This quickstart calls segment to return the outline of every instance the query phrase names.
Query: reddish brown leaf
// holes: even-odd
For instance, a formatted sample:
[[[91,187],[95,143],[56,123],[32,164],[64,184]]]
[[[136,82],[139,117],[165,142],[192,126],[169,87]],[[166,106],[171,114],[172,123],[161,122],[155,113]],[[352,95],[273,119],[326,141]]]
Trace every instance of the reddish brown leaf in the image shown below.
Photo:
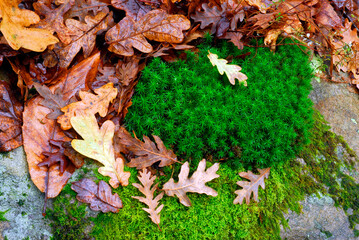
[[[181,43],[184,37],[182,31],[190,28],[190,21],[185,17],[181,15],[168,15],[164,10],[154,10],[149,12],[143,17],[139,21],[135,21],[132,17],[127,16],[106,33],[106,40],[110,45],[109,50],[117,54],[127,56],[132,56],[134,53],[133,47],[145,53],[150,53],[153,49],[146,39],[162,42],[175,43]]]
[[[83,23],[74,19],[67,19],[65,23],[66,23],[67,28],[71,30],[71,43],[62,45],[60,49],[57,52],[59,56],[60,63],[60,67],[67,68],[77,54],[82,48],[85,59],[91,54],[95,46],[95,42],[97,34],[102,31],[107,30],[108,24],[112,22],[112,13],[104,12],[99,12],[96,16],[92,17],[88,16],[85,17],[85,23]]]
[[[47,166],[40,167],[36,165],[43,161],[41,155],[44,152],[52,152],[52,148],[49,144],[50,139],[62,141],[70,141],[71,139],[66,136],[57,125],[55,120],[45,118],[52,110],[41,105],[43,98],[39,96],[33,98],[26,103],[23,115],[24,122],[23,127],[24,148],[26,152],[30,175],[33,182],[41,191],[45,191],[45,178],[47,171]],[[57,84],[50,87],[51,92],[58,88],[62,90],[64,100],[66,101],[75,95],[79,89],[86,89],[85,83],[90,79],[95,77],[99,60],[100,54],[98,53],[81,62],[69,70],[66,75],[62,75]],[[67,181],[71,176],[75,169],[72,164],[67,167],[62,175],[60,172],[59,165],[57,164],[50,167],[49,180],[50,178],[48,189],[48,197],[52,198],[57,196]]]
[[[9,84],[7,82],[0,80],[0,152],[10,151],[22,145],[22,136],[21,131],[23,106],[14,96]]]
[[[56,150],[53,152],[45,152],[41,153],[47,158],[44,161],[38,164],[39,167],[46,166],[48,169],[57,163],[60,163],[60,173],[63,174],[68,164],[68,160],[66,158],[64,154],[64,149],[62,146],[63,141],[50,140],[49,143],[50,144],[58,148],[58,150]]]
[[[84,178],[79,181],[72,183],[71,189],[78,193],[76,197],[78,201],[90,204],[90,208],[94,211],[100,211],[105,213],[108,212],[118,213],[120,208],[122,208],[122,202],[117,193],[113,194],[109,185],[105,182],[101,180],[97,186],[93,180]]]
[[[246,178],[250,180],[250,182],[246,181],[239,181],[236,183],[244,189],[238,190],[234,192],[238,195],[233,202],[233,204],[238,204],[236,203],[242,204],[243,200],[246,199],[246,204],[250,204],[250,198],[253,191],[253,197],[256,202],[258,202],[258,189],[260,185],[263,189],[265,188],[265,184],[264,179],[268,177],[270,172],[270,168],[265,168],[267,169],[258,169],[258,170],[260,174],[258,175],[253,174],[251,171],[245,172],[240,172],[239,174],[241,177]]]
[[[140,141],[136,136],[133,138],[130,133],[125,130],[122,126],[117,133],[117,137],[119,138],[119,143],[123,145],[137,157],[131,158],[131,162],[127,164],[130,167],[135,167],[138,169],[142,169],[150,166],[155,163],[160,161],[159,167],[167,166],[177,162],[177,157],[172,150],[168,150],[163,143],[161,139],[157,136],[153,136],[156,142],[156,144],[147,137],[143,135],[144,142]]]
[[[226,39],[230,39],[231,40],[228,42],[232,42],[235,46],[237,46],[238,49],[243,49],[244,45],[243,44],[242,37],[243,39],[243,34],[239,32],[227,32],[224,38]]]
[[[317,24],[321,24],[322,26],[326,26],[332,28],[342,28],[343,26],[341,20],[338,15],[335,11],[334,9],[327,0],[322,0],[321,3],[321,5],[316,16],[315,21]]]
[[[127,16],[131,17],[134,21],[139,20],[149,12],[151,11],[151,7],[150,6],[145,4],[141,1],[135,0],[112,0],[111,3],[114,7],[125,11]]]
[[[63,17],[66,12],[71,8],[75,1],[76,0],[66,0],[63,4],[58,7],[54,9],[51,8],[51,0],[40,0],[33,4],[34,10],[40,15],[45,17],[36,25],[39,27],[50,30],[53,32],[56,32],[61,42],[68,45],[71,41],[70,34],[71,36],[71,31],[64,25],[64,21]]]

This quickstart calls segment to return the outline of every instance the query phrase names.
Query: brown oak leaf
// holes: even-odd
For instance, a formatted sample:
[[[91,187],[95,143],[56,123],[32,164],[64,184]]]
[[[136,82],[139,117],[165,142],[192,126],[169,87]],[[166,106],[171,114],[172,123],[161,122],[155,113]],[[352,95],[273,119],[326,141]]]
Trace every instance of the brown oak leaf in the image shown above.
[[[250,204],[250,198],[253,191],[253,197],[256,202],[258,202],[258,189],[260,185],[263,189],[265,188],[265,184],[264,179],[268,177],[270,172],[270,168],[265,168],[267,169],[258,169],[258,170],[260,174],[258,175],[253,174],[251,171],[245,172],[240,172],[239,174],[241,177],[246,178],[250,180],[250,182],[246,181],[239,181],[236,183],[244,189],[234,191],[238,195],[233,202],[233,204],[238,204],[236,203],[242,204],[244,198],[245,200],[246,198],[246,204]]]
[[[50,140],[70,141],[71,139],[65,135],[58,125],[55,120],[46,118],[46,116],[53,111],[42,105],[43,97],[38,96],[27,101],[24,109],[23,118],[24,122],[23,127],[23,143],[27,158],[31,179],[40,191],[44,192],[46,183],[45,179],[48,172],[45,166],[39,168],[38,164],[43,161],[42,152],[53,152],[49,143]],[[96,76],[97,68],[101,55],[97,53],[74,66],[58,79],[57,83],[49,88],[53,91],[58,88],[62,91],[64,101],[72,98],[80,89],[86,89],[86,81],[89,81]],[[47,197],[52,198],[58,195],[76,168],[70,163],[63,174],[60,173],[59,165],[57,164],[49,168],[49,178],[48,195]]]
[[[105,182],[101,180],[98,185],[94,181],[90,179],[85,178],[71,184],[71,189],[78,193],[76,197],[78,201],[90,204],[90,208],[94,211],[100,211],[105,213],[108,212],[118,213],[119,209],[123,207],[122,202],[117,193],[113,194],[109,185]]]
[[[26,9],[20,9],[18,6],[21,0],[0,0],[0,13],[2,20],[0,24],[0,30],[8,43],[14,50],[18,50],[22,47],[33,51],[40,52],[44,51],[48,45],[54,44],[58,42],[58,39],[52,35],[52,32],[46,29],[42,29],[31,27],[29,26],[37,23],[40,21],[40,17],[34,12]]]
[[[111,3],[114,7],[125,11],[127,16],[131,17],[134,21],[139,20],[149,12],[151,11],[151,6],[145,4],[144,2],[136,0],[112,0]]]
[[[0,79],[0,152],[10,151],[22,145],[22,136],[21,132],[22,120],[22,115],[23,107],[21,103],[16,99],[8,83]]]
[[[217,196],[217,192],[213,189],[205,185],[208,182],[220,176],[216,172],[219,168],[219,163],[216,163],[205,171],[206,165],[206,161],[204,158],[199,164],[197,169],[190,178],[188,178],[189,172],[189,163],[187,162],[182,165],[180,172],[178,176],[178,181],[179,182],[175,183],[173,177],[167,182],[163,185],[163,189],[168,196],[172,196],[176,195],[180,200],[182,204],[188,207],[191,206],[190,200],[186,194],[188,192],[198,193],[203,194],[203,193],[212,196]]]
[[[97,161],[104,165],[98,169],[99,173],[105,176],[109,176],[111,178],[110,183],[112,187],[117,188],[120,184],[127,187],[130,174],[130,172],[124,172],[124,160],[120,158],[115,159],[113,144],[113,139],[115,127],[114,123],[109,120],[105,121],[99,129],[97,121],[94,115],[81,115],[71,117],[70,121],[73,128],[79,133],[83,140],[74,139],[71,143],[72,147],[81,154]]]
[[[85,17],[85,23],[83,23],[74,19],[67,19],[65,23],[66,23],[67,28],[71,30],[71,43],[62,45],[57,52],[59,56],[59,65],[63,68],[67,68],[71,63],[74,58],[81,49],[82,47],[84,56],[86,58],[91,54],[95,46],[97,34],[108,29],[108,24],[113,21],[112,17],[112,13],[100,12],[96,16],[92,17],[88,16]]]
[[[57,120],[63,130],[67,130],[71,128],[70,119],[80,112],[85,115],[90,114],[94,114],[99,113],[100,117],[104,117],[107,115],[109,103],[113,101],[113,100],[117,95],[117,89],[113,87],[113,83],[109,83],[99,88],[94,90],[97,95],[84,91],[80,91],[79,95],[82,100],[81,101],[72,103],[60,109],[66,114],[59,116]]]
[[[212,8],[211,9],[207,3],[203,3],[202,6],[204,12],[198,12],[190,18],[197,22],[201,22],[200,28],[203,29],[208,26],[212,24],[211,31],[212,34],[217,33],[216,35],[219,37],[223,35],[228,30],[230,26],[230,22],[226,15],[227,10],[226,12],[227,3],[222,4],[222,10],[219,10],[216,6]]]
[[[143,208],[143,210],[150,214],[149,215],[149,216],[154,223],[158,225],[159,225],[160,221],[160,216],[159,214],[162,209],[164,206],[163,204],[159,206],[159,200],[163,198],[164,192],[162,192],[154,198],[154,192],[157,188],[158,183],[156,184],[151,188],[156,178],[156,176],[151,176],[151,172],[146,169],[143,169],[138,177],[139,181],[140,179],[141,184],[135,183],[131,184],[135,187],[139,189],[139,191],[145,195],[145,197],[133,196],[132,198],[138,199],[141,202],[147,205],[149,207],[147,208]]]
[[[46,117],[49,119],[57,119],[58,117],[64,113],[60,109],[64,107],[68,104],[68,102],[64,100],[61,89],[60,88],[56,88],[54,92],[54,94],[46,85],[42,85],[36,82],[33,83],[33,84],[39,94],[44,98],[42,102],[41,101],[41,105],[53,110],[53,112],[49,113]]]
[[[125,146],[126,149],[132,152],[136,157],[131,159],[127,165],[130,167],[135,167],[138,169],[142,169],[150,166],[155,163],[160,161],[159,167],[167,166],[177,162],[177,157],[172,150],[168,150],[163,143],[161,139],[157,136],[152,136],[155,140],[156,144],[150,140],[147,136],[143,136],[144,142],[140,141],[136,136],[133,138],[130,133],[126,131],[122,126],[117,133],[117,137],[119,138],[119,143]]]
[[[80,20],[81,22],[85,22],[86,15],[87,16],[94,16],[101,12],[107,13],[109,12],[108,5],[109,4],[96,0],[76,0],[73,6],[72,6],[68,12],[66,12],[65,17],[67,19],[75,18]]]
[[[182,42],[184,37],[182,31],[190,28],[190,21],[185,16],[179,15],[170,15],[162,10],[154,10],[149,12],[139,20],[135,21],[132,17],[128,16],[123,19],[106,33],[106,42],[110,45],[109,50],[117,54],[127,56],[132,56],[134,53],[133,47],[145,53],[149,53],[153,51],[152,45],[147,42],[146,38],[152,40],[160,42],[177,43]]]
[[[70,34],[71,36],[71,31],[64,25],[64,21],[63,17],[66,12],[71,8],[75,1],[76,0],[67,0],[57,8],[51,8],[51,0],[40,0],[34,3],[33,6],[36,12],[44,17],[37,25],[38,27],[56,32],[61,42],[68,45],[71,41]]]

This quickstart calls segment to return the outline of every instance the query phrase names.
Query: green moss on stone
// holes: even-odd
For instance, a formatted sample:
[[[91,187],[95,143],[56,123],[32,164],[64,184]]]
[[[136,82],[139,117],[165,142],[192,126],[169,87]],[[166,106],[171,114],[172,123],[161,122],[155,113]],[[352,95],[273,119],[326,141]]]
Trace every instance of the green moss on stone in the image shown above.
[[[5,218],[5,214],[9,211],[9,209],[5,211],[0,211],[0,221],[9,221]]]
[[[72,240],[85,239],[84,231],[90,223],[89,218],[86,218],[86,205],[80,203],[75,200],[76,193],[71,189],[71,185],[67,184],[62,191],[60,195],[55,198],[53,204],[53,209],[48,208],[46,213],[46,217],[51,220],[51,226],[53,230],[52,234],[54,240]]]
[[[138,136],[158,135],[168,147],[173,148],[176,154],[185,159],[190,159],[196,165],[202,158],[235,161],[239,165],[264,167],[273,166],[294,157],[303,147],[309,141],[308,132],[312,125],[312,104],[308,97],[311,87],[312,70],[309,65],[308,54],[297,46],[293,45],[279,46],[275,55],[267,48],[252,48],[246,47],[241,51],[231,43],[221,41],[214,46],[210,40],[199,46],[199,53],[187,52],[187,60],[170,63],[165,63],[159,58],[155,58],[143,71],[132,100],[133,102],[125,119],[125,124],[129,131],[134,130]],[[246,87],[237,82],[234,86],[230,84],[226,75],[220,75],[216,67],[212,66],[207,56],[208,50],[222,58],[233,57],[232,64],[236,64],[242,67],[242,72],[248,76],[248,86]],[[248,52],[252,54],[245,59],[235,58]]]

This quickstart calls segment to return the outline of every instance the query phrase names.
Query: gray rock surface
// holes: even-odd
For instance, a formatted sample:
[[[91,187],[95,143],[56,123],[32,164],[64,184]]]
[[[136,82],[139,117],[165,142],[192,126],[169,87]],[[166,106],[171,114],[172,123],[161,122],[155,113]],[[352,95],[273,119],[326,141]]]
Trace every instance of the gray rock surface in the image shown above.
[[[282,230],[281,235],[283,239],[293,240],[306,239],[321,239],[344,240],[359,239],[354,237],[353,231],[349,227],[348,217],[345,213],[343,209],[334,207],[334,200],[327,196],[318,197],[313,195],[306,198],[302,203],[303,209],[302,214],[298,215],[293,212],[285,214],[291,229],[286,231]],[[359,95],[348,90],[348,84],[340,84],[325,82],[312,81],[313,90],[310,96],[314,104],[314,107],[320,111],[324,118],[331,125],[331,130],[338,135],[342,135],[344,139],[359,157]],[[356,166],[357,171],[345,172],[353,177],[359,182],[359,162]],[[339,156],[342,154],[343,148],[338,147],[337,151]]]
[[[293,212],[289,212],[286,217],[291,230],[282,230],[281,235],[282,239],[295,240],[305,239],[316,240],[328,239],[331,240],[346,240],[355,239],[353,232],[349,227],[349,221],[343,209],[334,207],[334,200],[327,196],[321,196],[318,198],[315,194],[306,198],[302,203],[303,208],[302,213],[299,215]]]
[[[10,152],[0,154],[0,212],[7,211],[5,218],[10,221],[0,222],[0,240],[6,239],[11,240],[19,240],[27,238],[31,239],[48,239],[51,235],[51,229],[48,223],[49,221],[43,218],[42,213],[44,198],[44,194],[40,192],[32,182],[29,175],[25,154],[22,147],[20,147]]]

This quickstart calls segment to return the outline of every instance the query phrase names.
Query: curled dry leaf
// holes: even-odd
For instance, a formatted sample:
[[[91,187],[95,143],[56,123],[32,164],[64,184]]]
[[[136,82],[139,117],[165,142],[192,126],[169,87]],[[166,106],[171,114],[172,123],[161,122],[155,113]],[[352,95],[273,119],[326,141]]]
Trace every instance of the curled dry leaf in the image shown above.
[[[37,165],[44,160],[40,155],[44,152],[52,152],[52,148],[49,143],[50,139],[62,141],[70,141],[71,139],[65,135],[58,125],[55,120],[46,117],[52,110],[42,105],[43,97],[38,96],[29,100],[26,104],[24,109],[23,118],[24,122],[22,130],[23,130],[23,141],[26,154],[31,178],[35,185],[43,192],[45,189],[45,178],[48,170],[46,166],[40,167]],[[64,102],[70,99],[81,89],[86,89],[86,82],[95,77],[97,72],[97,68],[100,58],[100,54],[97,53],[68,70],[66,74],[61,76],[57,83],[49,88],[53,91],[58,88],[62,91]],[[71,176],[75,169],[75,167],[71,164],[66,168],[63,174],[61,174],[59,164],[55,164],[49,170],[49,178],[50,180],[48,188],[48,197],[52,198],[58,195]]]
[[[152,40],[161,42],[176,43],[182,42],[184,37],[182,31],[190,28],[190,21],[185,16],[179,15],[170,15],[162,10],[154,10],[149,12],[139,20],[135,21],[132,17],[128,16],[123,19],[106,33],[106,40],[109,45],[110,43],[109,50],[117,54],[127,56],[132,56],[134,53],[133,47],[145,53],[149,53],[153,51],[151,44],[147,42],[146,38]]]
[[[270,172],[270,168],[265,168],[267,169],[258,169],[258,170],[260,174],[258,175],[253,174],[251,171],[245,172],[240,172],[239,175],[244,178],[246,178],[250,180],[250,182],[246,181],[239,181],[236,183],[244,189],[234,191],[238,195],[233,202],[233,204],[238,204],[236,203],[242,204],[244,198],[245,200],[246,198],[246,204],[250,204],[250,198],[253,191],[253,197],[256,202],[258,202],[258,189],[260,185],[263,189],[265,188],[265,184],[264,179],[268,177]]]
[[[144,194],[146,197],[133,196],[133,198],[137,199],[148,206],[148,208],[143,208],[143,210],[150,214],[149,216],[154,223],[158,225],[159,225],[160,221],[160,216],[159,214],[162,209],[165,206],[162,204],[158,206],[160,198],[161,200],[165,192],[162,192],[154,198],[154,192],[157,188],[158,183],[154,186],[151,188],[156,178],[156,176],[151,177],[151,173],[147,169],[143,169],[138,177],[142,185],[135,183],[131,184],[135,187],[138,188],[140,192]]]
[[[41,52],[45,50],[48,46],[57,43],[58,39],[52,35],[52,32],[46,29],[42,29],[30,27],[30,25],[38,23],[40,21],[40,17],[34,12],[29,10],[23,9],[19,9],[18,5],[22,0],[0,0],[0,12],[2,19],[0,26],[0,30],[11,47],[16,50],[20,49],[21,47],[37,52]]]
[[[130,167],[135,167],[138,169],[142,169],[150,166],[155,163],[160,161],[159,167],[167,166],[177,162],[177,157],[172,150],[168,150],[163,143],[161,139],[157,136],[152,136],[155,140],[156,144],[150,140],[147,136],[143,136],[144,142],[140,141],[136,136],[133,138],[130,133],[126,131],[122,126],[117,133],[118,141],[121,145],[125,146],[125,148],[133,153],[136,157],[131,159],[127,165]]]
[[[111,178],[110,183],[112,187],[117,188],[120,184],[127,187],[130,174],[129,172],[124,172],[124,160],[120,158],[115,159],[113,144],[113,139],[115,127],[114,123],[109,120],[105,121],[100,129],[94,114],[91,115],[79,115],[75,116],[70,119],[72,127],[76,130],[84,140],[78,140],[76,139],[72,140],[71,144],[74,149],[83,155],[98,161],[105,166],[99,168],[99,173],[105,176],[109,176]]]
[[[7,82],[0,80],[0,152],[10,151],[22,145],[22,136],[21,132],[22,120],[22,115],[23,107],[21,103],[17,100],[13,94],[9,84]]]
[[[244,82],[244,86],[247,86],[247,76],[244,74],[239,71],[241,71],[241,67],[237,65],[232,65],[228,64],[228,61],[224,59],[218,59],[218,56],[215,54],[213,54],[209,51],[208,57],[213,66],[217,66],[218,71],[222,76],[224,72],[225,72],[229,80],[232,85],[235,85],[235,79],[238,79],[239,82]]]
[[[191,206],[190,200],[186,194],[187,192],[202,193],[212,196],[217,196],[217,192],[213,189],[205,185],[208,182],[220,176],[216,172],[219,168],[219,163],[216,163],[205,171],[206,165],[206,161],[204,158],[199,164],[197,169],[190,178],[188,178],[189,172],[189,163],[187,162],[182,165],[180,172],[178,176],[179,182],[175,183],[172,177],[168,182],[163,185],[163,189],[168,196],[172,196],[176,195],[180,200],[182,204],[188,207]]]
[[[71,128],[70,118],[75,117],[77,113],[81,113],[85,115],[89,115],[99,113],[100,117],[104,117],[107,115],[108,107],[109,103],[115,99],[117,95],[117,89],[113,87],[113,83],[109,83],[99,88],[94,90],[97,95],[92,94],[85,91],[80,91],[79,95],[82,100],[81,101],[72,103],[60,109],[66,114],[59,116],[57,120],[63,130],[67,130]]]
[[[105,182],[101,180],[97,186],[94,181],[90,179],[85,178],[71,184],[71,189],[78,193],[76,197],[78,201],[90,204],[90,208],[94,211],[100,211],[105,213],[108,212],[118,213],[119,209],[123,207],[122,202],[117,193],[113,194],[109,185]]]

